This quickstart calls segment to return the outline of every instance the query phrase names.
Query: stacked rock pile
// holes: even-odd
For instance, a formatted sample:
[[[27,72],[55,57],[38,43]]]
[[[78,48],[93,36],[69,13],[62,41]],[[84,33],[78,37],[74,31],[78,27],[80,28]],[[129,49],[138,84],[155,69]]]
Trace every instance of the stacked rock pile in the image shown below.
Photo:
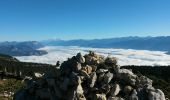
[[[113,57],[109,57],[105,58],[91,51],[90,50],[89,54],[83,56],[79,53],[61,64],[60,68],[57,68],[54,70],[47,71],[43,76],[30,78],[26,78],[25,81],[26,85],[25,89],[22,89],[16,93],[15,92],[14,99],[15,100],[165,100],[165,98],[164,94],[161,90],[153,88],[152,85],[152,80],[144,76],[138,76],[134,74],[131,70],[123,69],[119,68],[121,67],[117,65],[117,60]]]

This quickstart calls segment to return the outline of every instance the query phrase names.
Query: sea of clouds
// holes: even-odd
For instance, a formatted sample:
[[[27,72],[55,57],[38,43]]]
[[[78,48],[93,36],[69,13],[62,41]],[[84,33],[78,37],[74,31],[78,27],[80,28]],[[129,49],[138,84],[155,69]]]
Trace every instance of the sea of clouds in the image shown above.
[[[170,55],[167,55],[166,52],[158,51],[141,50],[125,49],[116,49],[112,48],[108,49],[104,48],[91,48],[72,46],[46,46],[46,47],[39,49],[41,50],[45,50],[49,53],[48,54],[41,56],[25,56],[15,57],[21,61],[28,62],[33,62],[42,63],[53,64],[55,65],[57,61],[61,61],[60,62],[64,61],[80,52],[83,54],[89,53],[87,52],[90,50],[94,51],[98,54],[102,55],[106,57],[109,56],[113,56],[117,58],[118,60],[118,64],[121,65],[170,65]]]

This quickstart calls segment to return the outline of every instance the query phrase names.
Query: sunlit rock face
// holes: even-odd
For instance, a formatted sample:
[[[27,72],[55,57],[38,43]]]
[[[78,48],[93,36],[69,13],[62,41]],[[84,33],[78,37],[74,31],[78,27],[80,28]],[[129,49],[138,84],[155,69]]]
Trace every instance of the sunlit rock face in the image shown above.
[[[108,55],[112,57],[113,56],[117,58],[119,66],[120,65],[169,65],[170,63],[170,55],[167,55],[166,52],[156,51],[141,50],[123,49],[117,49],[109,48],[111,49],[93,48],[78,47],[72,46],[46,46],[46,47],[39,49],[41,50],[45,50],[49,53],[48,54],[41,56],[25,56],[15,57],[18,59],[22,61],[31,62],[35,62],[52,64],[56,65],[56,61],[60,61],[60,62],[64,61],[80,52],[83,54],[85,54],[90,50],[95,51],[96,53],[104,56],[107,57]]]
[[[165,96],[163,92],[159,89],[155,89],[152,85],[152,80],[146,77],[141,75],[139,76],[135,75],[131,70],[121,68],[117,63],[116,58],[114,57],[104,57],[101,55],[99,55],[94,52],[90,51],[89,54],[82,55],[84,54],[79,53],[65,61],[58,68],[51,70],[50,69],[43,75],[37,75],[36,73],[35,77],[31,78],[25,78],[24,83],[25,81],[26,87],[15,93],[14,98],[14,100],[165,100]]]

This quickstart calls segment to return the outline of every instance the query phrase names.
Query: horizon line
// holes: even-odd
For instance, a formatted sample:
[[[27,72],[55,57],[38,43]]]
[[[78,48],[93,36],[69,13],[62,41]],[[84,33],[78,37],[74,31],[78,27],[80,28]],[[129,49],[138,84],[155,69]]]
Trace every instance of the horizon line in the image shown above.
[[[170,37],[170,35],[165,35],[155,36],[151,36],[147,35],[149,36],[123,36],[117,37],[103,38],[97,38],[87,39],[79,38],[69,39],[55,38],[51,39],[53,38],[49,39],[35,40],[7,40],[1,41],[0,39],[0,42],[25,42],[29,41],[36,42],[34,41],[40,42],[47,41],[50,40],[48,41],[52,40],[50,41],[55,40],[61,40],[66,41],[79,40],[95,40],[106,39],[110,39],[123,38],[131,38],[129,37],[136,38],[134,37],[139,38],[145,38],[152,37],[150,38],[163,37]]]

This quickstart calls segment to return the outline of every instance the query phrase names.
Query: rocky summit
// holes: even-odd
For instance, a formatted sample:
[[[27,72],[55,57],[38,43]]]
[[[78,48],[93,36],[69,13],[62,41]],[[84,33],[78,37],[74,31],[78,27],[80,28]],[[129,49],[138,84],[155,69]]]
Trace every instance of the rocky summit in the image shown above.
[[[152,85],[152,80],[144,76],[138,76],[136,75],[130,70],[122,68],[118,65],[117,64],[117,59],[113,57],[109,57],[105,58],[102,56],[98,55],[94,52],[90,51],[89,54],[84,55],[84,56],[80,53],[79,53],[66,61],[65,61],[59,66],[57,66],[55,70],[47,70],[46,74],[40,75],[35,75],[35,77],[26,77],[23,81],[26,85],[24,89],[22,89],[15,93],[14,98],[14,100],[166,100],[163,92],[159,89],[155,89]]]

